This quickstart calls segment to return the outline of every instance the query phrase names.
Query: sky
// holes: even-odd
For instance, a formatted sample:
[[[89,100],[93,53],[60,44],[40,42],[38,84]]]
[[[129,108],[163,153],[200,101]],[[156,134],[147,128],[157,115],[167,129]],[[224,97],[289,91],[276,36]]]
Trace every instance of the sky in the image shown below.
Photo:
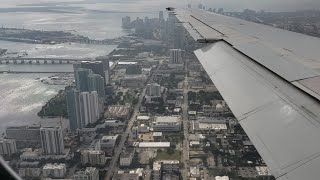
[[[311,9],[320,9],[320,0],[22,0],[0,0],[1,8],[14,7],[18,5],[27,4],[34,4],[49,3],[49,5],[56,5],[56,3],[72,6],[79,6],[91,9],[100,9],[104,10],[107,9],[109,10],[113,8],[117,9],[123,7],[127,10],[134,11],[141,11],[158,10],[168,6],[180,7],[184,7],[190,3],[194,6],[200,3],[204,4],[208,7],[217,8],[221,7],[228,11],[241,11],[246,8],[257,10],[276,11],[293,11]]]

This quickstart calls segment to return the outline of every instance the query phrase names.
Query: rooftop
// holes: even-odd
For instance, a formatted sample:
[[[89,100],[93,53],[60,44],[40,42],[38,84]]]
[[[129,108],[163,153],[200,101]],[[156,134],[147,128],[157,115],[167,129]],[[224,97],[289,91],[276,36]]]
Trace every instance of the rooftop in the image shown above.
[[[150,118],[150,116],[137,116],[137,118],[135,119],[140,120],[149,120]]]
[[[115,136],[104,136],[100,139],[103,141],[107,141],[114,140],[115,141],[118,137],[118,135],[113,135]]]
[[[158,116],[158,118],[157,116],[155,121],[157,124],[161,123],[159,124],[166,123],[176,123],[180,122],[180,118],[177,116]]]
[[[259,176],[271,176],[271,174],[269,168],[266,166],[258,166],[256,167],[255,167]]]
[[[130,180],[138,180],[139,178],[139,174],[135,173],[119,173],[115,174],[112,180],[125,180],[123,179]]]
[[[162,136],[162,132],[153,132],[153,136],[156,137],[161,137]]]
[[[123,152],[122,152],[120,156],[121,158],[125,158],[129,157],[135,152],[134,148],[129,148],[127,149]]]
[[[62,169],[66,168],[66,165],[61,163],[60,164],[56,163],[52,164],[47,164],[42,168],[45,169]]]
[[[140,148],[157,148],[166,147],[170,147],[170,142],[140,142],[139,145]]]
[[[229,180],[229,177],[227,176],[217,176],[216,175],[215,180]]]
[[[133,65],[139,63],[137,62],[130,62],[124,61],[120,61],[119,63],[118,61],[118,65]]]
[[[205,130],[205,129],[222,130],[227,130],[227,125],[225,124],[219,124],[203,123],[199,123],[199,129]]]
[[[180,162],[177,160],[163,160],[159,161],[155,161],[153,164],[153,170],[156,170],[154,171],[159,170],[161,169],[161,165],[164,164],[168,164],[166,165],[173,164],[171,165],[175,164],[179,164]]]

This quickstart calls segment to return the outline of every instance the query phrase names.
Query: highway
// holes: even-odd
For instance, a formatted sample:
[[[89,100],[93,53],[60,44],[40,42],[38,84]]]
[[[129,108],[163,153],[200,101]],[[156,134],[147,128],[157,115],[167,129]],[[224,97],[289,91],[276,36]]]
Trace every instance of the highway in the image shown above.
[[[188,118],[188,76],[186,72],[184,83],[183,97],[184,101],[182,107],[182,112],[183,128],[184,136],[182,157],[181,158],[184,165],[184,170],[183,168],[182,175],[183,179],[186,180],[188,179],[188,175],[189,165],[188,166],[189,158],[189,137]]]
[[[113,156],[108,169],[109,169],[105,177],[105,180],[109,180],[115,172],[115,168],[118,162],[119,157],[123,149],[128,136],[131,131],[133,124],[139,112],[139,108],[141,105],[146,92],[146,88],[145,86],[140,95],[138,102],[134,108],[134,112],[132,116],[128,122],[128,125],[126,131],[122,134],[121,139],[119,145],[115,148],[114,152],[116,153]],[[160,64],[155,71],[150,76],[147,83],[153,80],[153,77],[155,73],[159,70],[160,66]]]

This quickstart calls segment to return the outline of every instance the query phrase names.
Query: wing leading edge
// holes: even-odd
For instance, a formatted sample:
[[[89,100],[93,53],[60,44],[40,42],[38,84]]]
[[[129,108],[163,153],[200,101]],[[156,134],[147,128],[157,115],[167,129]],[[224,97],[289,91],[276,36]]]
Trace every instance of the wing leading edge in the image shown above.
[[[280,57],[274,55],[274,49],[263,51],[261,46],[256,46],[256,50],[252,46],[246,46],[247,50],[244,53],[239,47],[241,43],[245,43],[252,42],[267,45],[250,38],[246,40],[249,35],[231,37],[231,34],[236,34],[235,30],[231,31],[219,24],[219,32],[225,33],[218,36],[216,31],[211,37],[211,34],[200,34],[201,38],[220,40],[194,52],[215,85],[219,90],[243,128],[268,166],[275,177],[280,180],[296,180],[307,179],[314,180],[318,179],[318,167],[320,167],[320,144],[316,142],[320,137],[320,107],[319,100],[315,97],[318,93],[312,90],[312,84],[317,83],[318,72],[311,70],[305,66],[301,65],[296,61],[287,61],[287,58],[293,56],[292,54],[288,55],[285,59],[280,59],[281,63],[278,67],[276,62],[265,62],[266,59],[271,58],[277,59]],[[193,27],[191,21],[185,21],[191,17],[189,13],[180,13],[177,11],[179,21],[189,22],[191,27]],[[286,71],[279,73],[286,66],[292,67],[291,71],[298,71],[293,73]],[[252,54],[252,47],[257,54]],[[210,27],[212,32],[217,30]],[[222,31],[223,27],[227,32]],[[309,81],[304,81],[304,77]],[[201,33],[201,29],[197,32]]]

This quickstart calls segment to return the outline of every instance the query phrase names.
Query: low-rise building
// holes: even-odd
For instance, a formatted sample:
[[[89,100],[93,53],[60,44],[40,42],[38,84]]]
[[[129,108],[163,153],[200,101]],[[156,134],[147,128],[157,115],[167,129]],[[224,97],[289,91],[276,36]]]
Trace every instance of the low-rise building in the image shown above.
[[[193,177],[199,178],[200,176],[200,170],[198,166],[194,167],[190,167],[190,176]]]
[[[141,88],[145,86],[145,83],[147,79],[147,76],[143,74],[138,74],[140,75],[128,75],[120,79],[120,84],[122,87],[137,88]]]
[[[127,167],[131,165],[132,163],[133,157],[134,159],[135,150],[132,148],[128,149],[125,150],[125,151],[121,153],[120,158],[120,166],[125,167]]]
[[[156,140],[158,142],[162,140],[162,132],[153,132],[153,136],[155,142]]]
[[[122,105],[111,105],[113,106],[109,106],[105,113],[105,117],[109,118],[120,119],[128,119],[130,114],[130,107]]]
[[[99,180],[99,171],[94,167],[87,167],[86,169],[82,171],[78,171],[73,175],[73,179],[76,180]]]
[[[140,148],[169,148],[170,146],[170,142],[139,142],[141,143],[137,143],[137,146]]]
[[[189,143],[190,147],[194,148],[201,147],[200,141],[190,141]]]
[[[150,120],[150,116],[138,116],[136,117],[137,121],[146,121]]]
[[[151,130],[150,129],[147,125],[143,124],[140,124],[138,127],[138,132],[141,133],[147,133]]]
[[[42,171],[43,169],[43,177],[47,177],[60,178],[64,178],[66,174],[66,165],[64,164],[60,164],[56,163],[54,164],[47,164],[43,167]]]
[[[23,162],[19,163],[18,173],[20,177],[25,178],[39,178],[39,177],[41,173],[40,162],[38,161],[29,162],[25,161],[21,161]]]
[[[118,135],[113,135],[115,136],[103,136],[101,139],[100,144],[102,149],[110,148],[114,148],[116,144],[117,138],[118,140]]]
[[[117,175],[116,173],[112,179],[113,180],[139,180],[139,174],[135,173],[117,173]]]
[[[105,152],[103,151],[88,150],[85,150],[81,151],[81,162],[83,165],[88,164],[92,165],[93,166],[103,166],[106,162]]]
[[[163,160],[159,161],[155,161],[153,164],[153,180],[159,180],[161,179],[161,175],[163,171],[170,172],[178,172],[179,170],[179,166],[180,162],[177,160]]]
[[[16,153],[17,151],[16,141],[12,139],[3,139],[1,140],[0,141],[0,155],[7,155],[9,156]]]
[[[258,176],[272,176],[272,175],[268,167],[266,166],[257,166],[256,168],[255,166]]]
[[[105,126],[114,127],[124,126],[125,124],[122,122],[118,120],[106,120],[105,122]]]
[[[40,159],[41,152],[40,149],[35,149],[33,152],[32,148],[26,148],[24,152],[20,155],[20,159],[24,161],[36,160]]]
[[[217,176],[216,175],[215,180],[229,180],[229,177],[227,176]]]
[[[200,131],[206,130],[211,131],[209,130],[222,131],[227,131],[227,119],[223,118],[209,117],[198,117],[196,122],[195,125],[194,127],[193,125],[194,130],[202,130]]]
[[[175,132],[180,131],[181,127],[181,118],[178,116],[159,116],[155,118],[155,120],[152,125],[153,131],[166,132]]]
[[[132,138],[134,139],[138,139],[139,137],[139,133],[138,126],[137,128],[136,126],[132,128]]]

